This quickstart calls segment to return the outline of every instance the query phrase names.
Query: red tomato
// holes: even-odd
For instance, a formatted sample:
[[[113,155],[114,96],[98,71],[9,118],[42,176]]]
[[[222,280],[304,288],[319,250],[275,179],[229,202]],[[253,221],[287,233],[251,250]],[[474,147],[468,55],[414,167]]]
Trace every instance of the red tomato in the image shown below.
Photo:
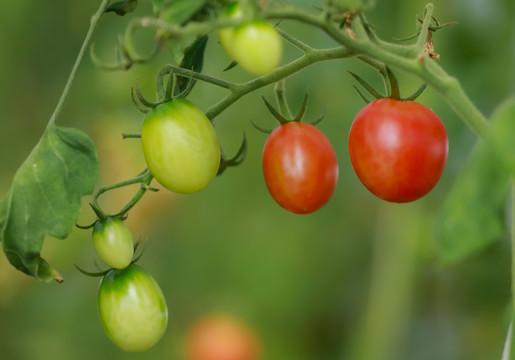
[[[331,144],[324,134],[313,125],[297,122],[289,122],[273,130],[265,144],[263,154],[263,171],[266,184],[271,195],[277,203],[285,209],[294,213],[303,214],[311,213],[319,209],[329,201],[335,189],[338,178],[338,165],[336,156]]]
[[[226,315],[213,315],[202,318],[192,328],[187,338],[186,351],[187,355],[185,360],[257,360],[259,353],[257,342],[252,332],[243,324],[237,320]]]
[[[349,133],[349,150],[351,162],[358,177],[368,190],[378,197],[387,201],[401,203],[417,200],[431,191],[438,181],[444,169],[448,152],[448,139],[445,127],[436,114],[428,108],[418,103],[410,101],[401,101],[390,99],[381,99],[372,102],[362,109],[354,120]]]

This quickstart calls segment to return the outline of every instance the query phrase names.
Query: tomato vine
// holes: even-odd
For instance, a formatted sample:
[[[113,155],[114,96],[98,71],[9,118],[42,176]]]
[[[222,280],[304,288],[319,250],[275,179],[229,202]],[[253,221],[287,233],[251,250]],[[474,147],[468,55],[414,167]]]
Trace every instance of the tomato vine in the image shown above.
[[[148,191],[158,191],[150,185],[154,179],[171,191],[185,194],[200,191],[216,176],[243,161],[247,148],[246,137],[234,157],[227,159],[219,145],[213,125],[217,117],[244,96],[273,84],[279,111],[265,100],[265,104],[281,125],[270,136],[264,151],[263,168],[266,183],[274,199],[285,209],[301,214],[316,211],[327,203],[332,195],[338,179],[338,166],[332,145],[313,125],[300,122],[306,107],[307,97],[295,119],[285,99],[285,79],[316,63],[332,60],[355,59],[368,65],[382,75],[386,96],[375,90],[356,74],[350,74],[376,98],[390,98],[370,104],[389,104],[386,114],[366,114],[370,123],[359,139],[368,146],[359,156],[351,155],[358,176],[374,194],[389,201],[405,202],[416,200],[431,190],[441,176],[447,154],[447,135],[437,116],[421,105],[411,102],[427,87],[436,90],[481,141],[444,204],[438,223],[442,259],[449,262],[458,261],[496,240],[507,226],[498,214],[503,212],[508,194],[506,188],[515,174],[515,162],[510,156],[515,148],[507,134],[514,134],[515,102],[508,102],[488,120],[468,97],[458,80],[450,75],[439,65],[433,45],[433,33],[447,27],[435,21],[433,4],[427,4],[412,43],[407,45],[382,40],[366,18],[365,11],[372,7],[372,2],[324,1],[322,7],[311,11],[302,10],[292,5],[271,5],[263,9],[250,0],[242,2],[243,11],[235,16],[220,15],[229,1],[154,1],[155,15],[131,19],[121,39],[118,64],[105,64],[90,48],[92,61],[105,70],[124,70],[150,62],[172,39],[175,44],[187,45],[180,64],[165,64],[156,77],[157,102],[146,100],[137,84],[132,90],[132,99],[138,110],[146,114],[141,134],[124,134],[124,138],[140,138],[148,168],[133,178],[95,189],[98,176],[98,161],[95,145],[87,135],[76,129],[61,128],[56,122],[102,14],[109,12],[124,15],[135,10],[137,0],[102,1],[93,16],[86,36],[57,105],[39,142],[14,176],[12,187],[0,203],[0,236],[7,258],[17,269],[46,282],[63,279],[40,255],[44,239],[48,235],[66,239],[77,220],[81,197],[92,194],[91,205],[97,218],[91,225],[79,228],[95,228],[93,237],[98,254],[113,269],[98,273],[104,276],[100,286],[99,305],[104,327],[115,343],[124,349],[140,351],[152,346],[164,333],[167,319],[166,303],[157,283],[134,263],[131,234],[122,222],[129,212]],[[422,111],[439,126],[438,165],[423,173],[421,177],[432,180],[413,194],[385,194],[360,172],[359,157],[370,154],[371,143],[379,140],[377,117],[388,120],[395,115],[405,125],[414,118],[417,111]],[[131,339],[139,335],[131,332],[129,341],[123,337],[126,329],[117,324],[113,329],[102,308],[117,312],[118,300],[111,287],[117,277],[124,278],[128,274],[145,283],[159,309],[151,338],[134,347]],[[226,51],[233,62],[226,70],[238,65],[256,76],[245,82],[234,82],[202,72],[208,36],[217,32]],[[311,46],[280,28],[284,21],[292,21],[323,32],[338,45],[330,48],[319,48]],[[186,98],[197,81],[229,92],[202,112]],[[110,215],[102,209],[98,199],[105,193],[134,184],[141,185],[123,207]],[[423,156],[412,162],[402,181],[404,189],[425,160],[425,154],[434,151],[432,139],[425,141],[420,135],[409,152],[423,152]],[[402,71],[414,75],[424,83],[413,95],[402,98],[394,71]],[[136,32],[142,29],[154,29],[156,39],[153,50],[147,55],[138,54],[134,40]],[[279,65],[283,40],[301,52],[294,60]],[[378,163],[385,164],[384,158],[368,160],[367,171],[384,181],[384,165],[377,174]],[[397,175],[405,170],[396,163],[386,170],[392,176],[389,188],[401,182]],[[137,298],[135,302],[135,325],[150,311]],[[485,211],[472,214],[470,220],[462,214],[479,200],[485,203]],[[403,134],[400,130],[392,136],[416,137],[416,132],[427,134],[432,130],[425,128]],[[125,248],[124,259],[109,256],[122,241]],[[484,172],[499,185],[495,190],[486,189]],[[403,103],[405,118],[391,109],[399,102]],[[263,54],[262,45],[273,43],[272,54]],[[394,147],[407,147],[407,142],[395,140]],[[109,235],[106,229],[113,226],[118,235]],[[510,227],[513,249],[515,240],[512,221]],[[512,286],[515,293],[515,270],[512,271]],[[323,178],[315,181],[312,168]],[[117,236],[111,248],[106,242]],[[470,244],[458,239],[470,237]],[[509,334],[506,347],[512,344]],[[384,154],[385,147],[376,151]],[[499,161],[491,165],[492,158]]]

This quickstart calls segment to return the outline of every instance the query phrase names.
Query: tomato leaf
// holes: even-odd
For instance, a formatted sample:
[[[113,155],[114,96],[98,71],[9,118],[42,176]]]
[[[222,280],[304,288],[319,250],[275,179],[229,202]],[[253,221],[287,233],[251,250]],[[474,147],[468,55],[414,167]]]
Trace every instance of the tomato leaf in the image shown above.
[[[515,143],[513,139],[515,132],[515,98],[501,105],[492,117],[492,123],[490,131],[485,140],[478,145],[453,187],[438,218],[437,231],[440,255],[444,262],[456,262],[463,259],[484,248],[508,233],[505,213],[510,190],[510,174],[515,176]]]
[[[3,248],[7,258],[17,269],[41,280],[48,282],[54,279],[60,281],[61,277],[40,255],[46,234],[63,240],[68,236],[75,224],[81,204],[81,196],[92,193],[96,183],[98,172],[98,163],[95,145],[87,135],[76,129],[59,127],[52,125],[47,128],[40,141],[15,174],[11,188],[0,203],[0,241],[3,241]]]
[[[112,12],[113,12],[120,16],[124,16],[126,14],[134,11],[137,6],[138,2],[137,0],[121,0],[110,5],[106,8],[105,13]]]
[[[172,24],[182,25],[186,23],[206,5],[207,0],[182,0],[168,1],[164,0],[161,5],[161,18],[165,21]]]
[[[205,50],[208,40],[208,35],[204,35],[199,37],[189,46],[185,49],[183,58],[179,66],[183,68],[191,70],[197,72],[201,72],[203,67],[204,55]],[[175,94],[184,93],[182,97],[186,97],[193,87],[195,83],[194,79],[180,76],[182,77],[178,77],[175,87]]]

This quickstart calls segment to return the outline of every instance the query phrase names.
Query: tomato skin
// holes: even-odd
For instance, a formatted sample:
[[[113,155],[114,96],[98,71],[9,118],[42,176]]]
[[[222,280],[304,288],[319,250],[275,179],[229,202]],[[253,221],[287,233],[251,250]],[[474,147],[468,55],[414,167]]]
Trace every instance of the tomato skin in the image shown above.
[[[129,229],[121,219],[109,217],[105,219],[97,221],[95,224],[93,232],[93,241],[95,250],[99,257],[107,264],[113,268],[120,269],[124,268],[129,265],[132,260],[134,252],[134,248],[132,235]]]
[[[314,212],[324,206],[329,200],[334,192],[338,178],[338,165],[336,155],[332,146],[324,134],[313,125],[299,122],[289,122],[275,129],[268,138],[265,144],[263,152],[263,173],[267,187],[271,195],[280,206],[291,212],[299,214],[306,214]]]
[[[98,308],[101,321],[107,335],[117,346],[126,351],[145,351],[154,345],[162,336],[166,329],[168,317],[167,305],[163,294],[158,284],[148,272],[139,266],[133,264],[121,270],[114,269],[109,271],[101,280],[98,293]]]
[[[255,75],[264,75],[275,69],[279,64],[282,57],[282,45],[281,38],[276,29],[270,24],[264,21],[258,21],[256,20],[231,28],[222,29],[219,33],[219,40],[229,56],[248,72]],[[230,17],[235,18],[241,17],[241,13],[237,12]]]
[[[358,177],[368,190],[378,197],[387,201],[401,203],[413,201],[422,197],[432,190],[440,178],[445,166],[448,152],[448,139],[445,127],[436,114],[428,108],[418,103],[410,101],[401,101],[390,99],[381,99],[372,102],[361,110],[352,123],[349,135],[349,151],[351,162]]]
[[[162,104],[151,110],[144,119],[141,137],[144,155],[148,166],[152,174],[159,183],[171,191],[179,193],[193,193],[201,190],[217,175],[220,159],[220,149],[214,128],[206,115],[186,99],[177,99]]]
[[[213,314],[203,318],[194,324],[188,335],[186,347],[186,360],[257,360],[260,351],[259,350],[256,338],[249,328],[236,319],[227,315],[219,314]]]

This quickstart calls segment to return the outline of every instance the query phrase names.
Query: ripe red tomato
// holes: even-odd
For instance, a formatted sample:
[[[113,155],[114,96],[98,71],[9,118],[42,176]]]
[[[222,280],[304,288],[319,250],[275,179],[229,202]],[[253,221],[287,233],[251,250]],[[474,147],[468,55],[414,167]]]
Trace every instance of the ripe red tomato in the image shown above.
[[[263,171],[266,184],[271,195],[278,204],[287,210],[299,214],[306,214],[318,210],[328,202],[334,192],[338,178],[338,165],[336,155],[329,141],[322,132],[313,125],[292,121],[278,127],[271,133],[266,142],[263,153]]]
[[[186,360],[257,360],[259,353],[257,341],[252,331],[235,318],[225,315],[210,315],[199,320],[192,328],[187,338],[186,351]]]
[[[378,197],[387,201],[401,203],[417,200],[431,191],[438,181],[444,169],[448,152],[448,139],[446,129],[436,114],[428,108],[418,103],[410,101],[401,101],[390,99],[381,99],[372,102],[362,109],[353,121],[349,135],[349,150],[351,162],[358,177],[368,190]]]

